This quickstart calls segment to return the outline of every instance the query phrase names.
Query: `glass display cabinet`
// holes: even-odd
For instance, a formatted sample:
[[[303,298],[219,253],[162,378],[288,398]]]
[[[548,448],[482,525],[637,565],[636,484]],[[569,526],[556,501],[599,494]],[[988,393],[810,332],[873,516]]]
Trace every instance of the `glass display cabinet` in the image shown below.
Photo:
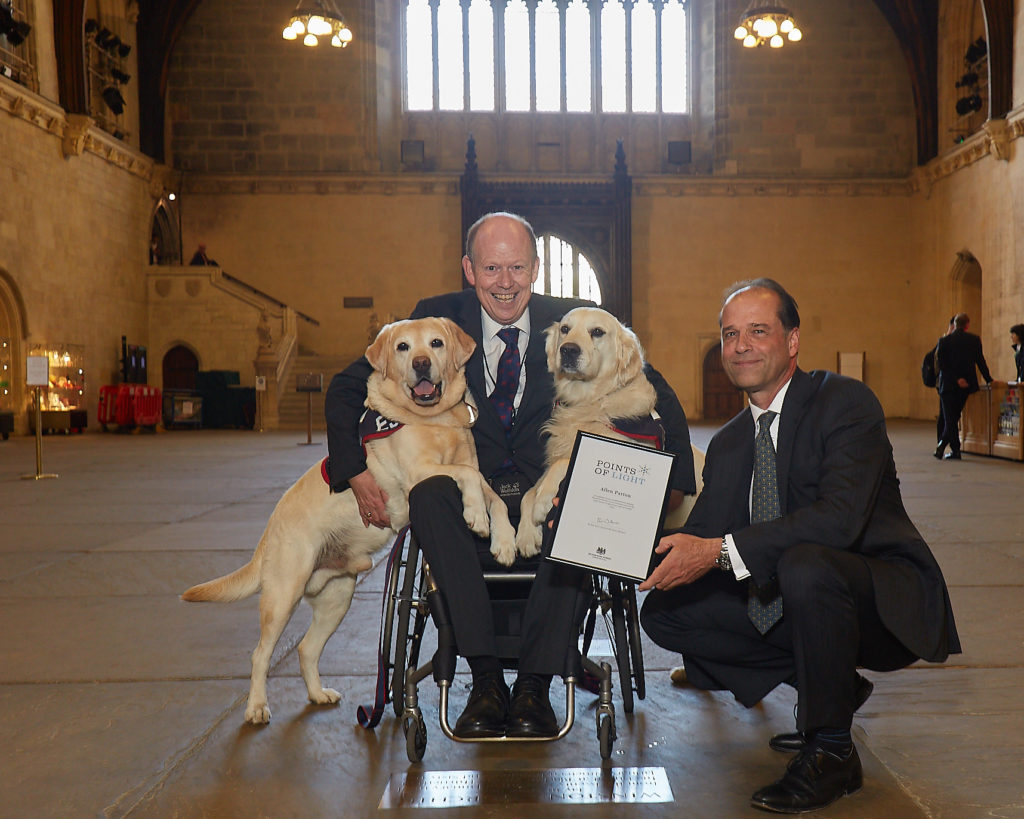
[[[86,379],[84,367],[84,346],[71,344],[39,344],[31,349],[29,355],[48,357],[48,385],[39,389],[41,417],[41,427],[43,432],[81,433],[87,426],[87,411],[85,407],[85,393]],[[29,422],[31,431],[35,432],[36,414],[32,405],[36,393],[33,389],[29,404]]]

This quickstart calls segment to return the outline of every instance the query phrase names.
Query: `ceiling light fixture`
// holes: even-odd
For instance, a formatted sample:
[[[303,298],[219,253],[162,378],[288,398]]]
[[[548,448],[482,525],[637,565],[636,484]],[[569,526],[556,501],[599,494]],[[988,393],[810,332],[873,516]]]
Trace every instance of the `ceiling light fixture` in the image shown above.
[[[345,48],[353,38],[352,32],[346,24],[334,0],[299,0],[294,12],[282,35],[285,40],[296,40],[301,38],[304,45],[314,47],[319,44],[321,38],[326,38],[332,47]]]
[[[781,48],[787,42],[799,42],[802,38],[802,32],[797,26],[791,10],[770,0],[754,0],[741,18],[740,25],[734,30],[734,38],[741,41],[744,47],[753,48],[767,43],[773,49]]]

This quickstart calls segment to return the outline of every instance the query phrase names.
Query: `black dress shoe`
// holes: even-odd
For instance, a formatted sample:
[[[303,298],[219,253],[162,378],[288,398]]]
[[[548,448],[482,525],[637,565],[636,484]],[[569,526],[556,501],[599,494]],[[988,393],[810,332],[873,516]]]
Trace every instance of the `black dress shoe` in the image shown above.
[[[505,735],[506,725],[509,703],[509,690],[501,674],[486,675],[474,683],[466,707],[456,723],[454,733],[457,737],[469,739],[478,738],[497,737]]]
[[[943,458],[943,454],[946,444],[940,443],[936,448],[933,454],[934,457],[941,460]]]
[[[534,675],[522,675],[513,686],[512,699],[508,718],[507,737],[553,737],[558,733],[559,727],[549,699],[548,690],[549,682]]]
[[[803,750],[805,743],[805,735],[801,732],[793,732],[791,733],[781,733],[771,737],[768,744],[771,749],[781,752],[794,753]],[[855,712],[863,705],[870,696],[873,690],[873,683],[858,673]]]
[[[862,768],[856,748],[852,746],[847,756],[841,757],[812,744],[791,760],[783,777],[771,785],[762,788],[752,795],[750,805],[771,812],[792,814],[807,812],[823,808],[845,795],[853,793],[861,788],[863,779]]]
[[[961,455],[959,451],[951,451],[944,456],[944,460],[962,460]]]

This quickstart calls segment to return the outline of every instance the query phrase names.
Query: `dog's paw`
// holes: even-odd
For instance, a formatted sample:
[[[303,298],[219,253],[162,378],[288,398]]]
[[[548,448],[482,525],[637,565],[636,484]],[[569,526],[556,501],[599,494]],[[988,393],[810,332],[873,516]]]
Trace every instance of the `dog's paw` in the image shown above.
[[[339,701],[341,696],[339,692],[330,688],[322,688],[317,694],[309,693],[309,701],[315,704],[322,705],[336,704]]]
[[[482,538],[486,538],[490,533],[490,520],[486,508],[483,504],[477,505],[467,505],[464,506],[464,519],[468,527],[477,535]]]
[[[261,703],[252,703],[248,704],[245,712],[245,722],[255,725],[269,724],[271,717],[271,711],[267,702]]]
[[[533,557],[539,553],[542,540],[542,528],[539,526],[529,526],[524,520],[520,526],[516,536],[515,547],[518,554],[526,558]]]
[[[490,552],[497,562],[504,566],[511,566],[515,559],[516,555],[516,544],[514,540],[509,539],[507,540],[492,541]]]

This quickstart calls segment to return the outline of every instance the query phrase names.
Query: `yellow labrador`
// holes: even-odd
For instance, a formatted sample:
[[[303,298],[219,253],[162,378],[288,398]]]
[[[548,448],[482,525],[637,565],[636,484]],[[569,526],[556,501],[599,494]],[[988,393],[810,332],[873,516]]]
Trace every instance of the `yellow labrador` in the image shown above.
[[[618,426],[624,419],[643,419],[652,416],[657,395],[644,373],[644,352],[635,334],[608,312],[598,308],[581,307],[572,310],[547,330],[546,350],[548,366],[554,378],[556,401],[551,417],[542,430],[549,435],[546,444],[547,469],[538,482],[523,497],[516,546],[520,555],[531,556],[538,553],[542,537],[542,526],[560,484],[565,475],[578,430],[624,440],[637,440],[619,431]]]
[[[368,468],[388,497],[387,510],[395,533],[408,523],[408,490],[431,475],[449,475],[462,490],[466,524],[481,537],[491,536],[492,551],[515,554],[514,533],[504,503],[480,475],[471,428],[478,414],[470,402],[463,368],[476,343],[449,319],[428,318],[391,323],[383,328],[365,354],[374,370],[368,381],[367,411],[362,428]],[[260,639],[252,655],[252,673],[245,720],[256,725],[270,721],[266,682],[272,652],[300,599],[305,595],[312,608],[312,623],[297,648],[301,671],[311,703],[327,704],[339,701],[339,692],[322,686],[317,665],[324,647],[346,614],[352,600],[357,574],[372,567],[371,555],[391,539],[393,531],[363,524],[353,491],[331,494],[322,464],[315,465],[296,481],[277,504],[250,562],[226,576],[189,588],[181,597],[187,601],[235,601],[260,591]]]

